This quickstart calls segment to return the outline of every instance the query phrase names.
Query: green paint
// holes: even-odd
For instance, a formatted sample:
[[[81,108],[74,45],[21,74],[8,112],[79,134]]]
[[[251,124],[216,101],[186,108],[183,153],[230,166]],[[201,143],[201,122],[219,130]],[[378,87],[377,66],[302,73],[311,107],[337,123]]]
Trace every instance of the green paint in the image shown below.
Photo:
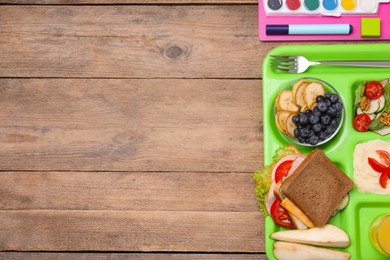
[[[304,3],[305,7],[310,11],[313,11],[319,8],[320,4],[319,0],[305,0]]]

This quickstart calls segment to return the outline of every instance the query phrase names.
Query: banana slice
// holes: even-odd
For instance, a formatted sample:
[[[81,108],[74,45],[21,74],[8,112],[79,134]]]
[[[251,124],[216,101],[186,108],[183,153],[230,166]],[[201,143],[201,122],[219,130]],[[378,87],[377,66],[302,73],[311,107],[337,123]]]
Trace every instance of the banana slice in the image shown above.
[[[294,103],[292,90],[283,90],[278,94],[275,105],[278,111],[283,111],[298,112],[300,108]]]
[[[281,132],[287,134],[287,120],[291,113],[286,111],[278,111],[275,116],[275,121],[278,128]]]
[[[290,114],[287,119],[286,124],[286,129],[287,135],[293,138],[295,138],[294,133],[295,128],[296,130],[296,126],[292,119],[295,114]]]
[[[309,82],[304,80],[299,80],[292,88],[294,103],[299,106],[302,107],[306,105],[304,98],[304,92],[307,85],[309,85]]]
[[[304,100],[308,108],[311,109],[313,108],[316,102],[316,97],[320,95],[324,95],[325,94],[325,90],[322,84],[318,82],[312,82],[306,86],[304,92]]]

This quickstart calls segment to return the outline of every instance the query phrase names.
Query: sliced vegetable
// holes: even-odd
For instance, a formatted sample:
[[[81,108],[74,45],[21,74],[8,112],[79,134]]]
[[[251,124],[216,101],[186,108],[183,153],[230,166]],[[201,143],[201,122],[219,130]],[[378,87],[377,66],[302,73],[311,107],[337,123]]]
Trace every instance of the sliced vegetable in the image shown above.
[[[284,162],[276,169],[275,178],[275,182],[278,183],[278,182],[283,180],[288,174],[288,173],[291,168],[293,161],[294,160],[289,160]]]
[[[280,204],[280,200],[276,199],[272,205],[271,208],[271,216],[277,225],[279,225],[288,228],[293,228],[295,227],[289,216],[287,212]]]
[[[387,183],[389,176],[388,176],[390,172],[389,171],[388,169],[385,169],[385,171],[381,173],[379,180],[380,186],[385,189],[387,187]]]
[[[376,150],[377,154],[379,154],[380,158],[381,158],[382,162],[386,167],[390,167],[390,153],[384,150]]]
[[[355,117],[353,122],[353,126],[357,131],[364,132],[368,131],[368,126],[370,125],[371,121],[370,117],[366,114],[360,114]]]
[[[370,158],[369,156],[368,161],[369,165],[376,171],[381,173],[382,172],[386,169],[386,167],[373,158]]]
[[[373,99],[377,99],[382,96],[384,92],[384,88],[380,82],[376,81],[371,81],[365,84],[365,94],[368,98]]]

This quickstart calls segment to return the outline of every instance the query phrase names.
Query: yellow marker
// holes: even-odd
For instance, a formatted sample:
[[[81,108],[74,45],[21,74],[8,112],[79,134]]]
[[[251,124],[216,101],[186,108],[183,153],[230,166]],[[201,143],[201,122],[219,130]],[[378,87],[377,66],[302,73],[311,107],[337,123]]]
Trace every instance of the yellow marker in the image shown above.
[[[356,0],[342,0],[341,4],[344,9],[350,11],[355,9],[357,4]]]
[[[374,220],[374,221],[371,226],[370,234],[370,238],[372,243],[376,249],[384,255],[389,256],[390,256],[390,235],[389,237],[390,231],[390,215],[383,215]]]

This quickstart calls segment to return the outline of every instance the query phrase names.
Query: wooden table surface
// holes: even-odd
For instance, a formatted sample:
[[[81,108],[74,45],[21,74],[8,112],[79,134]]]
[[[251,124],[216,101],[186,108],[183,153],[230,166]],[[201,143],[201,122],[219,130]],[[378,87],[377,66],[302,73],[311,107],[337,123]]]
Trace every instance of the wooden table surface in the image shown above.
[[[147,0],[0,0],[0,15],[0,259],[265,259],[264,220],[258,210],[251,173],[263,165],[262,104],[262,61],[267,52],[279,45],[302,43],[266,43],[258,41],[257,0],[175,0],[169,1]]]

